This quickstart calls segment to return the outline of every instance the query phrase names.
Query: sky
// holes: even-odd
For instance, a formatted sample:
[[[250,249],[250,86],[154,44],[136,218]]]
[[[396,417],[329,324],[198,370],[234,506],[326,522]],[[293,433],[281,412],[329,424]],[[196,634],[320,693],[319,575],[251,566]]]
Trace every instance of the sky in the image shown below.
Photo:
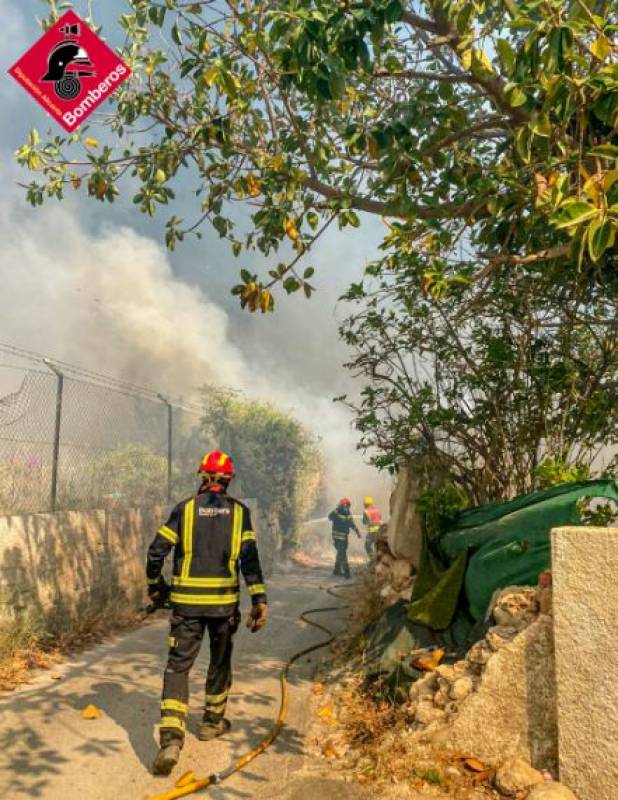
[[[274,315],[248,314],[229,293],[241,266],[263,271],[264,262],[236,259],[211,228],[204,228],[204,239],[181,243],[172,254],[165,249],[162,235],[166,214],[149,219],[127,200],[108,205],[75,194],[62,203],[47,201],[42,208],[31,209],[17,181],[29,182],[29,176],[17,167],[13,155],[33,126],[43,135],[63,131],[6,72],[41,34],[35,17],[44,15],[47,5],[40,0],[0,1],[0,66],[2,122],[0,129],[0,243],[1,317],[0,340],[87,368],[177,394],[187,394],[207,382],[240,389],[247,395],[269,400],[300,418],[319,439],[327,464],[327,481],[332,501],[343,494],[359,499],[370,492],[385,506],[392,482],[365,465],[355,448],[356,438],[348,411],[331,398],[358,389],[342,366],[347,356],[346,346],[338,340],[337,325],[346,312],[337,299],[375,256],[384,230],[378,218],[365,218],[360,229],[329,232],[310,255],[307,265],[316,266],[316,295],[309,301],[300,295],[281,297]],[[123,0],[93,0],[94,15],[111,44],[120,41],[116,18],[126,10]],[[85,2],[74,2],[76,12],[85,16]],[[178,216],[182,216],[183,192],[180,186]],[[88,133],[98,135],[95,122]]]

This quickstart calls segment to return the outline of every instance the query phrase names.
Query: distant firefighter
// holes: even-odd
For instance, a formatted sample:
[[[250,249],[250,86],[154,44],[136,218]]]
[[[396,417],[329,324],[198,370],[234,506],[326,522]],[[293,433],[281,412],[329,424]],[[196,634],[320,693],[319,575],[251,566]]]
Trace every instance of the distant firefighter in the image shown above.
[[[350,578],[350,570],[347,555],[349,534],[350,530],[354,530],[360,539],[361,537],[351,514],[351,501],[344,497],[339,502],[336,508],[329,514],[328,518],[332,524],[332,532],[333,542],[336,552],[336,560],[333,574]]]
[[[366,496],[363,503],[364,507],[364,511],[362,521],[366,528],[365,548],[370,564],[375,558],[376,544],[376,540],[382,524],[382,518],[381,513],[375,504],[371,496]]]

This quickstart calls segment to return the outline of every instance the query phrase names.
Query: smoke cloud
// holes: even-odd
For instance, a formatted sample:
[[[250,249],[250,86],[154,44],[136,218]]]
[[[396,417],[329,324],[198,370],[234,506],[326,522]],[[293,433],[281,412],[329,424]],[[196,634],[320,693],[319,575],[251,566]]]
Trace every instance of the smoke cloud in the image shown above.
[[[167,252],[158,242],[129,228],[103,224],[98,233],[87,232],[74,215],[72,207],[50,206],[29,212],[18,199],[0,204],[0,273],[3,289],[0,305],[3,322],[3,339],[9,343],[176,396],[196,396],[196,390],[207,383],[241,389],[247,396],[270,401],[295,415],[314,433],[325,458],[329,501],[334,502],[342,493],[355,497],[357,505],[364,494],[371,493],[384,504],[390,483],[368,468],[355,450],[355,437],[347,410],[332,403],[331,396],[342,387],[333,378],[335,372],[345,374],[330,355],[335,343],[321,333],[318,325],[312,338],[306,330],[294,331],[294,321],[288,317],[280,334],[289,340],[280,352],[268,334],[260,343],[259,327],[266,319],[252,320],[253,336],[247,329],[232,342],[230,315],[197,287],[175,276]],[[306,350],[322,349],[324,372],[316,382],[305,380],[301,339],[305,334]],[[295,354],[290,350],[290,337],[299,343]],[[244,353],[241,342],[246,336],[248,345]],[[330,393],[321,384],[330,385]]]

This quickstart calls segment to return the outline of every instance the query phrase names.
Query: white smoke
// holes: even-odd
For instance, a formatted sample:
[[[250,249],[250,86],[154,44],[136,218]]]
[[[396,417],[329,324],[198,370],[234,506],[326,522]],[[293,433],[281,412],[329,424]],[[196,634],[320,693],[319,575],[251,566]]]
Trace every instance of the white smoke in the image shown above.
[[[136,383],[155,386],[158,390],[176,395],[206,383],[238,386],[247,368],[239,351],[227,341],[228,320],[226,314],[194,288],[174,278],[166,252],[155,242],[127,228],[103,228],[98,236],[89,236],[67,209],[52,206],[33,212],[5,202],[0,207],[0,220],[3,336],[19,346]]]
[[[303,384],[302,352],[297,359],[268,359],[268,351],[274,342],[264,343],[262,358],[255,359],[255,338],[260,336],[257,324],[249,334],[245,353],[240,338],[232,345],[229,334],[230,320],[227,313],[195,285],[177,279],[172,270],[167,253],[161,244],[126,227],[103,226],[96,234],[89,233],[74,215],[79,208],[73,204],[30,210],[20,199],[0,202],[0,260],[2,340],[95,371],[140,384],[174,396],[194,397],[203,384],[223,385],[242,390],[247,396],[267,400],[298,417],[313,433],[325,457],[329,500],[333,502],[344,493],[352,497],[358,509],[363,495],[372,493],[384,506],[391,483],[366,466],[355,448],[356,440],[347,410],[332,403],[332,395]],[[334,361],[325,354],[324,369],[335,371]],[[286,327],[294,322],[287,316]]]

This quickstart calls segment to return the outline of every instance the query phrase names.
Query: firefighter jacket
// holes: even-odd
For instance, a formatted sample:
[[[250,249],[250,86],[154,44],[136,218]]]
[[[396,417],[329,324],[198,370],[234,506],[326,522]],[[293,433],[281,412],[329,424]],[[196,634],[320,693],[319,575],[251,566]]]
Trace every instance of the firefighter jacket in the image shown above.
[[[164,559],[174,549],[170,601],[175,612],[187,616],[225,617],[236,613],[239,601],[239,566],[254,605],[266,602],[265,587],[261,570],[255,535],[252,529],[249,508],[223,492],[213,492],[208,490],[178,504],[172,511],[168,520],[158,531],[148,550],[146,570],[148,585],[160,583]]]
[[[358,531],[349,508],[345,506],[339,506],[329,514],[328,518],[332,523],[332,535],[334,540],[347,540],[349,535],[350,530]]]
[[[379,532],[382,522],[381,511],[374,505],[366,507],[363,516],[363,524],[367,526],[367,533],[372,534],[376,534]]]

